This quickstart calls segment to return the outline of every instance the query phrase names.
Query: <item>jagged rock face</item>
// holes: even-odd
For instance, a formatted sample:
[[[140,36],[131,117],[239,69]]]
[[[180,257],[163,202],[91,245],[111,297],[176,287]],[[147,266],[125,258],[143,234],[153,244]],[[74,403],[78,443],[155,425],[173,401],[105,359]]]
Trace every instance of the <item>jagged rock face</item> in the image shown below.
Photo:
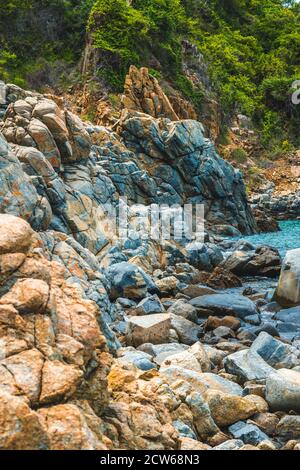
[[[182,119],[197,119],[197,114],[191,103],[183,99],[179,93],[171,88],[169,90],[169,97],[165,94],[156,78],[150,75],[148,69],[144,67],[140,69],[134,66],[131,66],[125,80],[124,91],[121,101],[124,108],[129,110],[141,112],[148,114],[155,118],[162,117],[168,118],[174,121]]]
[[[124,93],[122,97],[122,104],[125,109],[142,112],[154,117],[165,117],[175,121],[180,119],[175,112],[169,100],[160,87],[156,78],[149,75],[147,68],[138,69],[134,66],[131,66],[128,74],[126,77],[124,89]]]
[[[172,424],[170,412],[164,408],[163,400],[158,397],[154,398],[154,392],[147,398],[150,391],[142,391],[130,400],[125,396],[110,397],[107,376],[113,360],[109,353],[102,329],[106,327],[105,312],[101,311],[95,302],[87,299],[84,292],[84,286],[89,275],[89,288],[93,290],[93,280],[97,275],[97,266],[93,265],[90,254],[90,267],[80,256],[67,242],[66,237],[57,238],[49,233],[41,236],[34,232],[27,222],[14,216],[0,214],[0,412],[0,449],[21,450],[71,450],[102,450],[114,448],[174,449],[179,446],[178,435]],[[148,433],[142,432],[143,421],[147,420]],[[124,422],[128,423],[124,429]]]
[[[91,439],[88,425],[85,421],[85,412],[81,409],[80,400],[88,398],[96,404],[101,396],[102,406],[109,400],[105,377],[101,381],[99,373],[109,365],[106,358],[106,342],[98,323],[100,312],[95,303],[84,298],[83,290],[70,281],[70,274],[61,262],[54,261],[39,235],[33,232],[28,223],[11,215],[0,215],[0,262],[1,268],[0,291],[0,367],[1,371],[0,394],[1,419],[0,424],[1,449],[36,449],[55,448],[49,428],[52,416],[57,415],[55,404],[77,398],[79,405],[72,405],[71,410],[82,424],[82,431],[79,427],[75,432],[85,434],[87,440]],[[94,436],[94,448],[107,448],[102,442],[101,432]],[[66,407],[60,418],[63,425],[68,426]],[[94,387],[92,381],[95,375],[99,375],[98,388]],[[44,422],[43,417],[49,414],[49,418]],[[51,406],[46,409],[42,409],[44,405]],[[85,445],[93,448],[91,443]]]
[[[212,143],[204,137],[204,128],[199,122],[190,120],[174,122],[164,119],[154,120],[148,116],[137,113],[125,112],[121,121],[121,134],[127,148],[133,151],[145,172],[152,178],[145,181],[151,200],[155,202],[179,204],[186,203],[203,203],[206,207],[206,219],[208,223],[217,224],[223,224],[228,223],[247,233],[254,231],[255,223],[247,204],[244,185],[241,173],[219,157]],[[150,184],[153,179],[157,185]],[[152,196],[153,188],[156,194]]]
[[[18,191],[11,191],[12,196],[2,210],[18,214],[19,199],[24,204],[23,192],[29,194],[28,199],[31,203],[26,212],[32,211],[36,207],[39,217],[33,216],[35,228],[49,228],[73,235],[83,246],[98,254],[108,241],[100,225],[96,212],[102,204],[115,201],[119,195],[126,195],[130,203],[181,203],[189,202],[206,204],[206,216],[209,223],[232,224],[247,234],[255,230],[255,223],[247,204],[242,175],[219,157],[210,141],[204,138],[202,124],[191,120],[173,122],[165,118],[156,119],[148,115],[124,111],[117,134],[103,128],[87,127],[75,116],[61,108],[51,99],[8,86],[8,97],[12,102],[7,111],[2,129],[3,135],[10,143],[22,166],[23,171],[30,176],[29,181],[15,160],[16,169],[8,174],[2,174],[3,186],[12,186],[11,180],[19,170],[16,184]],[[2,154],[6,164],[9,150],[4,141]],[[20,187],[22,179],[29,182],[25,191]],[[91,140],[98,144],[92,147]]]

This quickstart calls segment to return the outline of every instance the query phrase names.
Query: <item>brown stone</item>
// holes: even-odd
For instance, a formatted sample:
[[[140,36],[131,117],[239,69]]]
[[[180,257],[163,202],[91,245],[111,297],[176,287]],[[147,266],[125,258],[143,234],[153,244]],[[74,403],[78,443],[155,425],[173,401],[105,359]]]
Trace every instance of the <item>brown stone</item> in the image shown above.
[[[68,398],[74,394],[77,386],[83,374],[75,365],[66,365],[58,361],[46,361],[43,368],[42,377],[42,383],[40,399],[40,403],[43,404],[54,403],[60,400]]]
[[[2,363],[12,375],[18,387],[22,392],[25,395],[29,398],[32,404],[37,403],[39,399],[42,370],[44,362],[43,356],[36,348],[31,350],[22,352],[5,359]]]
[[[221,267],[216,267],[215,269],[208,279],[207,282],[208,285],[213,288],[222,289],[236,287],[240,287],[242,286],[242,282],[239,277],[236,276],[236,275],[229,271]]]
[[[171,318],[170,314],[151,314],[153,315],[136,316],[130,317],[128,321],[128,329],[127,336],[129,343],[136,347],[144,343],[161,344],[168,342],[169,338],[169,334],[171,326]]]
[[[49,286],[43,281],[36,279],[25,279],[17,281],[10,291],[0,299],[0,303],[5,304],[11,304],[21,313],[33,313],[38,312],[43,313],[46,308],[49,296]]]
[[[3,450],[47,450],[51,446],[45,429],[37,413],[31,410],[23,399],[11,395],[0,390],[0,448]]]
[[[255,414],[257,411],[256,405],[245,398],[227,394],[214,390],[208,390],[205,395],[208,404],[213,418],[217,425],[221,427],[227,426],[235,423],[240,420],[244,420]]]
[[[221,326],[227,327],[235,331],[239,329],[241,324],[239,319],[236,318],[232,316],[226,316],[222,318],[220,318],[213,316],[209,316],[205,324],[205,328],[208,332],[209,331],[213,330]]]
[[[38,412],[50,438],[51,450],[106,450],[106,447],[96,434],[90,429],[83,413],[78,407],[72,404],[63,404],[52,407],[41,409]],[[94,417],[98,422],[98,432],[100,432],[101,420],[95,416]]]
[[[183,437],[179,439],[180,445],[180,450],[188,451],[199,450],[199,451],[210,450],[211,448],[210,446],[201,442],[190,438],[184,437]]]
[[[31,243],[32,239],[33,232],[29,224],[25,221],[19,218],[12,215],[4,214],[0,214],[0,254],[13,253],[21,252],[24,253],[28,250]]]

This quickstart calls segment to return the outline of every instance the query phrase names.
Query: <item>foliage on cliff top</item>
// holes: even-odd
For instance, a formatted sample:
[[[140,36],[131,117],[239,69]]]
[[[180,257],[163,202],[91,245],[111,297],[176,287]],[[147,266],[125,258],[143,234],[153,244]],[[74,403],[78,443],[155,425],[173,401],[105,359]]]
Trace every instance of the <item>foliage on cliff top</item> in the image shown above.
[[[75,64],[83,51],[86,27],[92,38],[92,45],[99,50],[98,76],[114,91],[121,91],[128,65],[147,66],[178,88],[200,109],[201,94],[186,78],[182,69],[182,40],[187,39],[196,45],[208,64],[212,86],[226,116],[239,112],[251,116],[262,133],[263,141],[269,145],[280,145],[288,140],[299,147],[300,106],[293,106],[291,100],[291,85],[295,79],[300,79],[300,7],[297,1],[270,0],[66,0],[0,0],[0,74],[5,80],[20,81],[36,75],[41,81],[50,82],[54,68],[52,64]],[[63,70],[63,66],[57,70],[58,76]]]
[[[300,78],[300,8],[297,2],[277,0],[180,0],[113,0],[109,2],[105,0],[96,0],[90,13],[89,26],[95,46],[107,53],[100,72],[104,77],[107,69],[111,70],[106,76],[118,77],[113,84],[117,90],[121,87],[129,64],[154,66],[191,99],[193,94],[182,73],[181,40],[187,38],[196,45],[203,54],[209,66],[210,77],[225,114],[229,116],[234,112],[244,113],[253,118],[262,133],[263,141],[270,145],[289,139],[296,145],[300,145],[300,138],[297,132],[300,125],[300,109],[291,103],[291,88],[293,81]]]

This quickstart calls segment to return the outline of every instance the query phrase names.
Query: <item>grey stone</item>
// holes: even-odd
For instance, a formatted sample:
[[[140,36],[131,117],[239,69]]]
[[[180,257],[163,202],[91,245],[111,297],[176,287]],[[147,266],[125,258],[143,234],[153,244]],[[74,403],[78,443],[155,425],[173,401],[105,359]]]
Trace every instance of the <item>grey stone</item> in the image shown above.
[[[197,309],[187,302],[187,301],[180,299],[173,303],[172,306],[168,309],[168,313],[171,313],[182,317],[193,322],[196,322],[198,317],[197,313]]]
[[[178,432],[181,437],[185,437],[197,440],[197,436],[193,430],[186,424],[180,420],[175,420],[174,422],[173,420],[173,425]]]
[[[249,350],[244,350],[228,355],[224,360],[224,365],[227,372],[240,377],[243,381],[256,380],[264,380],[275,370],[265,362],[257,352]]]
[[[272,248],[267,246],[262,246],[257,248],[254,252],[246,251],[236,251],[229,256],[222,264],[223,267],[237,275],[244,276],[254,276],[275,277],[279,274],[281,266],[281,259],[278,250]]]
[[[106,269],[105,273],[111,284],[111,288],[109,294],[110,297],[113,301],[119,297],[123,297],[131,299],[142,299],[147,295],[147,291],[152,292],[157,290],[153,281],[142,269],[127,262],[113,264],[113,265]]]
[[[296,439],[300,439],[300,416],[289,415],[282,417],[278,424],[276,428],[276,434],[285,439],[286,440]]]
[[[300,411],[300,372],[286,369],[281,369],[269,375],[266,382],[266,399],[271,409],[275,411],[279,410],[288,411],[292,410],[298,412]]]
[[[277,368],[281,367],[292,368],[300,364],[300,360],[296,349],[274,338],[265,332],[261,332],[258,337],[253,343],[250,349],[256,352],[271,366]]]
[[[251,424],[247,424],[244,422],[240,421],[230,426],[229,427],[229,431],[235,439],[240,439],[246,444],[257,445],[261,442],[269,439],[269,437],[255,425]]]
[[[236,316],[240,318],[245,318],[258,313],[256,306],[251,300],[241,295],[237,294],[225,294],[204,295],[191,300],[190,304],[196,308],[197,308],[199,315],[203,315],[207,316],[212,315],[217,315],[224,316],[229,315]]]
[[[149,314],[160,313],[164,312],[164,308],[160,301],[158,296],[156,295],[152,295],[154,296],[147,297],[144,299],[136,306],[135,311],[136,314],[146,315]]]
[[[144,352],[136,350],[132,348],[123,348],[123,350],[119,351],[118,354],[119,357],[118,362],[122,363],[123,364],[129,364],[127,363],[133,364],[138,368],[145,371],[150,370],[156,368],[156,366],[152,361],[152,356]]]
[[[201,335],[202,331],[201,327],[190,321],[182,317],[176,315],[170,314],[171,318],[171,323],[172,327],[176,332],[181,343],[189,345],[192,345],[198,341]]]
[[[296,306],[298,307],[288,308],[290,309],[281,310],[274,315],[274,319],[284,322],[291,323],[293,323],[300,326],[300,306]]]

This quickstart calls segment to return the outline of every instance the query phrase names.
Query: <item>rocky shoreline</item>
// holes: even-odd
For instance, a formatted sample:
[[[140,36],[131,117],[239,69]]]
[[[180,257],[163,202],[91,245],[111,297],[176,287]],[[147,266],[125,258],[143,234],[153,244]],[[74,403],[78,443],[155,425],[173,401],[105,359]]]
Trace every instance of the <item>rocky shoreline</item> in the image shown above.
[[[299,220],[300,200],[300,193],[299,191],[286,194],[273,194],[274,187],[272,187],[267,191],[257,195],[252,195],[251,199],[251,203],[252,209],[260,211],[277,220]]]
[[[103,450],[112,449],[199,450],[300,450],[300,309],[298,296],[284,309],[281,304],[283,290],[288,295],[284,276],[289,265],[298,286],[298,273],[288,260],[282,261],[278,250],[227,237],[231,235],[256,233],[260,226],[248,204],[242,174],[221,158],[197,121],[179,119],[156,81],[144,71],[139,75],[134,69],[126,82],[124,109],[113,129],[85,123],[67,109],[59,98],[24,91],[13,85],[6,85],[7,107],[1,123],[0,152],[0,449]],[[127,196],[129,213],[134,204],[167,204],[204,203],[207,224],[203,245],[199,246],[185,240],[159,242],[138,237],[134,216],[130,219],[132,236],[120,240],[105,226],[103,206],[116,204],[120,196]],[[276,302],[259,290],[242,288],[244,275],[277,280],[281,272]]]

